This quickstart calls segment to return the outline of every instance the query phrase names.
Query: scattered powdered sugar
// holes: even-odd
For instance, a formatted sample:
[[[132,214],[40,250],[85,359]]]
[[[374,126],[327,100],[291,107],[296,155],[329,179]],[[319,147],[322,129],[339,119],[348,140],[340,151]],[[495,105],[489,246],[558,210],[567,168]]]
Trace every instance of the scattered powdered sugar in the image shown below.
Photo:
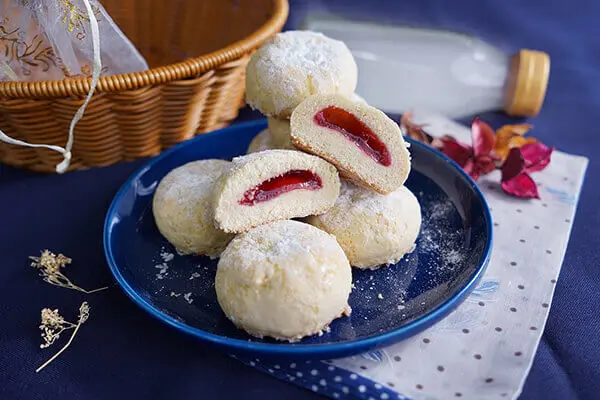
[[[445,268],[452,269],[464,260],[464,252],[459,251],[463,241],[463,232],[461,228],[453,230],[449,228],[450,218],[456,211],[456,206],[448,199],[445,200],[432,203],[428,208],[429,212],[423,216],[422,227],[420,235],[418,239],[418,246],[421,251],[433,253],[437,253],[439,257],[436,269]]]
[[[447,263],[456,264],[462,261],[464,257],[463,253],[455,249],[453,249],[444,253],[443,256],[444,259]]]
[[[170,293],[171,298],[172,297],[177,297],[181,296],[181,293],[176,293],[172,291]]]
[[[431,204],[429,209],[431,210],[428,217],[428,220],[432,220],[434,221],[442,219],[446,219],[455,211],[455,207],[453,203],[448,199]]]
[[[440,246],[440,243],[432,232],[426,231],[423,229],[419,238],[419,247],[423,250],[430,251],[434,250],[438,250]]]

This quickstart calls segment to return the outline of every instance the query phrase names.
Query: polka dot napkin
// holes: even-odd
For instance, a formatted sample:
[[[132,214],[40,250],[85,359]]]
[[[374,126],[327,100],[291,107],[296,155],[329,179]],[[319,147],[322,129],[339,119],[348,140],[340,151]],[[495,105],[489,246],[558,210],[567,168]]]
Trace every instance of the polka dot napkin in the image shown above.
[[[550,166],[533,177],[539,185],[541,200],[524,200],[507,196],[500,190],[499,170],[479,180],[479,184],[491,208],[495,232],[492,257],[484,277],[465,302],[446,318],[421,334],[383,349],[347,358],[330,361],[303,361],[272,364],[256,359],[239,359],[245,363],[277,377],[330,397],[346,399],[462,399],[515,398],[519,395],[530,367],[544,327],[567,244],[587,162],[585,158],[554,151]],[[434,114],[414,113],[416,123],[427,123],[428,131],[435,135],[450,134],[465,142],[470,142],[470,129]]]

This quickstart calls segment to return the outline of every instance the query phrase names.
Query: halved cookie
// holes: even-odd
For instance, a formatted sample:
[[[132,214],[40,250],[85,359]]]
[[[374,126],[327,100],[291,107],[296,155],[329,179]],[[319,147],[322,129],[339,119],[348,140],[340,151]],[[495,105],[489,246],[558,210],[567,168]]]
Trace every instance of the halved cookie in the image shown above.
[[[223,175],[215,190],[215,225],[226,232],[243,232],[253,227],[277,220],[294,218],[323,213],[333,206],[339,194],[340,184],[338,173],[334,166],[318,157],[292,150],[268,150],[233,159],[233,168]]]
[[[324,158],[336,166],[343,177],[361,186],[371,188],[385,195],[400,188],[407,178],[410,171],[410,155],[398,125],[381,111],[364,103],[354,101],[339,95],[314,95],[302,102],[294,111],[291,118],[291,137],[294,144],[301,149]]]

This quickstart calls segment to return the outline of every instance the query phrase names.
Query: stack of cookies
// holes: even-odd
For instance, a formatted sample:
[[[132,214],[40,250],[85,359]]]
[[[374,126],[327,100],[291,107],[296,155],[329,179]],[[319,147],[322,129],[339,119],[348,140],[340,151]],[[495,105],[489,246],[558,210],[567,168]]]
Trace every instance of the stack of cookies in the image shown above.
[[[258,134],[250,146],[248,155],[235,158],[230,162],[221,160],[200,160],[172,170],[159,184],[154,198],[153,209],[158,229],[180,252],[220,257],[215,284],[219,304],[232,322],[252,335],[292,341],[327,330],[331,320],[350,313],[348,302],[352,282],[351,267],[372,269],[396,262],[413,249],[421,224],[420,206],[414,195],[403,185],[410,171],[410,155],[398,125],[381,112],[354,95],[357,79],[357,68],[351,53],[343,43],[313,32],[289,31],[276,36],[253,55],[247,67],[246,102],[268,116],[268,129]]]

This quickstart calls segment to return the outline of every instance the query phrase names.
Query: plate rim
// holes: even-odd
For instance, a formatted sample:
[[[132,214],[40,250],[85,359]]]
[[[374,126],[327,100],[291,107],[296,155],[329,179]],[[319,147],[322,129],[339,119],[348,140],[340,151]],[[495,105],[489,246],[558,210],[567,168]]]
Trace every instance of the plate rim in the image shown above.
[[[132,301],[156,319],[180,331],[204,341],[221,347],[225,347],[247,353],[258,353],[276,356],[295,356],[331,358],[355,354],[405,339],[429,327],[446,316],[463,302],[479,281],[485,272],[490,261],[493,239],[492,217],[486,199],[478,186],[466,172],[452,160],[442,153],[422,143],[407,137],[403,138],[413,146],[417,146],[444,160],[463,178],[469,183],[476,195],[482,202],[487,235],[489,239],[485,244],[484,255],[476,270],[460,290],[429,312],[403,326],[383,333],[339,343],[318,344],[286,343],[272,343],[256,342],[228,337],[208,332],[185,323],[163,312],[142,297],[127,281],[122,274],[114,258],[110,241],[112,235],[111,222],[117,205],[132,185],[133,181],[169,155],[206,137],[219,135],[224,131],[253,129],[258,131],[267,127],[266,119],[237,123],[224,128],[198,136],[190,140],[178,144],[152,158],[134,171],[123,183],[112,200],[105,217],[103,229],[103,246],[106,260],[112,274],[118,285]]]

